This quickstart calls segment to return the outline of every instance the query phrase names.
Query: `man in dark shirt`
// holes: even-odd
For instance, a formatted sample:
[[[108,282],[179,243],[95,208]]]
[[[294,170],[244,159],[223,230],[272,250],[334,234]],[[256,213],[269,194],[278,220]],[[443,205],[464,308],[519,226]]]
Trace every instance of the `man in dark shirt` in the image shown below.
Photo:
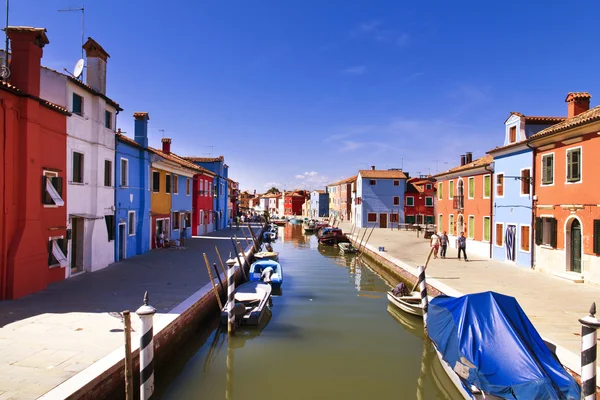
[[[458,239],[458,258],[460,261],[461,257],[461,250],[463,254],[465,261],[468,261],[467,257],[466,248],[466,237],[464,236],[464,232],[460,232],[460,236]]]
[[[448,238],[447,233],[445,230],[440,236],[441,258],[446,258],[446,253],[448,242]]]

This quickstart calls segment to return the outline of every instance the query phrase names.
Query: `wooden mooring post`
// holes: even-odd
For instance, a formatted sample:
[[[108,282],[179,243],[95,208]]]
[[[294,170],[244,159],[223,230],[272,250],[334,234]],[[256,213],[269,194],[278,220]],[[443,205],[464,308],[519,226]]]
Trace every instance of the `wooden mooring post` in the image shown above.
[[[124,327],[125,349],[125,355],[124,364],[125,372],[124,370],[125,388],[125,396],[126,400],[133,400],[133,367],[131,347],[131,318],[129,309],[122,312],[123,318]]]
[[[221,301],[219,293],[214,281],[212,273],[208,259],[205,252],[203,255],[212,287],[219,306],[220,311],[221,310],[223,309],[223,305]]]

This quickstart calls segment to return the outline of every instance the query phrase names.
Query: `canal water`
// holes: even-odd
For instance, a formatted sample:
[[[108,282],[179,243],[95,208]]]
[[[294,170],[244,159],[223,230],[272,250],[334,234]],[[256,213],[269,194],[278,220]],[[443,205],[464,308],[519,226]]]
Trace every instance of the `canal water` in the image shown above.
[[[423,327],[419,320],[405,315],[388,305],[385,292],[396,282],[386,282],[366,260],[357,263],[355,256],[340,254],[337,248],[319,245],[314,235],[304,235],[300,225],[288,225],[279,228],[279,237],[273,247],[278,251],[284,274],[281,296],[273,296],[271,312],[260,329],[243,329],[231,338],[214,323],[176,355],[168,368],[157,371],[157,396],[162,399],[238,399],[242,400],[297,399],[444,399],[453,397],[445,392],[443,383],[437,381],[432,367],[434,355],[431,345],[423,340]]]

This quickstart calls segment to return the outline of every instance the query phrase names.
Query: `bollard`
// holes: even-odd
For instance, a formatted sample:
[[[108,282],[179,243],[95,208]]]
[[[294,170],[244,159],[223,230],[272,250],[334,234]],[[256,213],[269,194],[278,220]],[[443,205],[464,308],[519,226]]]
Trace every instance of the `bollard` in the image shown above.
[[[136,313],[140,318],[141,322],[140,351],[140,396],[141,400],[147,400],[153,397],[154,386],[154,381],[153,358],[154,354],[153,333],[153,317],[156,311],[152,306],[148,305],[148,292],[145,292],[144,299],[144,305],[139,308]]]
[[[582,332],[581,337],[582,343],[581,350],[581,372],[582,400],[591,400],[595,399],[596,387],[596,376],[597,340],[597,329],[600,328],[600,321],[595,317],[596,309],[595,301],[590,308],[590,315],[578,320],[582,325]]]
[[[420,293],[421,300],[421,304],[423,309],[423,318],[425,333],[427,336],[427,324],[428,302],[427,290],[425,274],[425,268],[422,266],[418,266],[418,282]]]
[[[124,327],[125,345],[125,370],[124,374],[125,380],[125,388],[126,400],[133,400],[133,365],[131,349],[131,324],[130,311],[126,310],[122,312],[123,318]]]
[[[235,290],[235,261],[229,262],[229,259],[227,263],[228,267],[227,273],[228,293],[227,311],[228,317],[228,331],[229,335],[234,334],[235,328],[235,315],[233,311],[235,304],[234,292]]]

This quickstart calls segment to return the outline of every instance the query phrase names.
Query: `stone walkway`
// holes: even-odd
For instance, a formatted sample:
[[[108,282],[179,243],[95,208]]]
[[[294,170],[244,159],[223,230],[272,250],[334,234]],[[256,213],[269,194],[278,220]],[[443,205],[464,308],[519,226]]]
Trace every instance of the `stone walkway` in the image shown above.
[[[123,345],[123,328],[119,313],[128,309],[134,312],[142,303],[144,292],[149,291],[150,304],[158,310],[157,318],[171,310],[206,284],[209,280],[202,253],[206,252],[210,262],[219,262],[214,249],[217,245],[224,262],[233,250],[229,235],[236,234],[245,248],[246,243],[242,230],[212,232],[209,237],[187,239],[183,249],[160,249],[113,264],[107,268],[90,274],[84,274],[53,284],[45,290],[17,300],[0,302],[0,400],[15,399],[35,399],[116,349]],[[132,329],[137,330],[138,316],[132,316]]]
[[[544,273],[476,256],[469,255],[469,262],[459,261],[457,257],[457,250],[450,248],[446,259],[431,259],[427,269],[427,276],[435,279],[464,294],[488,291],[493,291],[512,296],[516,298],[541,335],[579,357],[581,346],[581,326],[578,319],[587,315],[592,302],[597,302],[600,307],[600,288],[587,284],[578,284]],[[394,257],[413,267],[424,264],[430,249],[428,240],[416,237],[416,232],[402,231],[386,229],[375,229],[368,243],[376,249],[380,246],[385,246],[385,253]],[[351,231],[351,224],[341,224],[340,228],[347,232]]]

